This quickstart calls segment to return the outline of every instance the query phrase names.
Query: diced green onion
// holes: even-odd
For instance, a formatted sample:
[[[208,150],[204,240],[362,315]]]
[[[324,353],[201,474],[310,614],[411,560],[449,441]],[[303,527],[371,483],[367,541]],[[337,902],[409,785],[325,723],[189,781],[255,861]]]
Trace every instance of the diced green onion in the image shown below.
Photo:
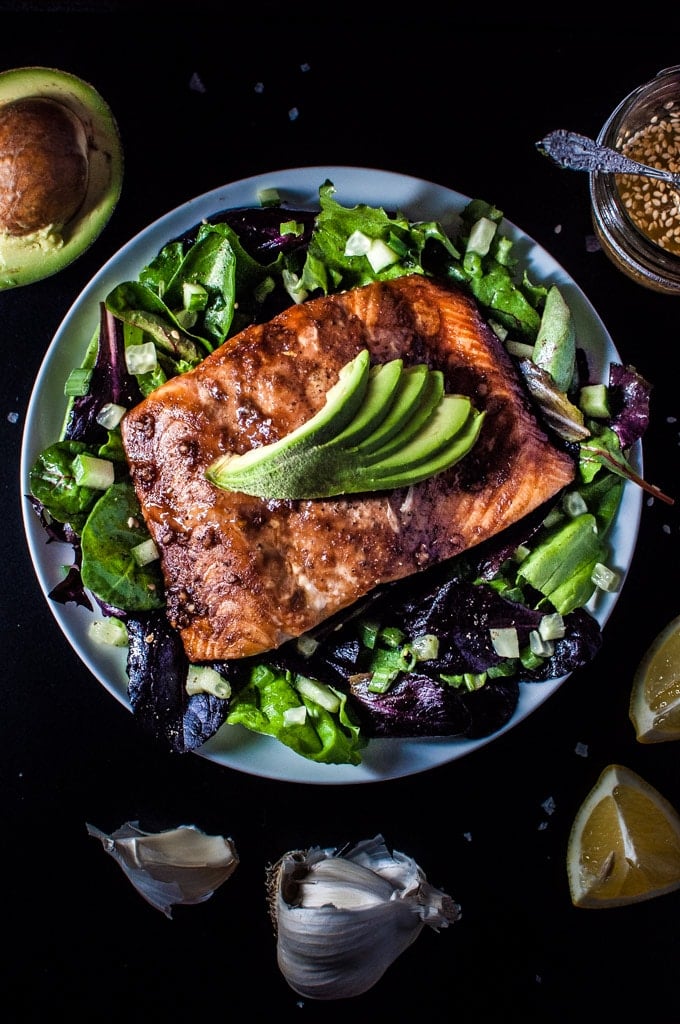
[[[208,293],[205,287],[196,282],[184,282],[182,286],[183,307],[185,310],[198,311],[205,309],[208,299]]]
[[[607,592],[613,592],[617,590],[620,583],[620,574],[610,569],[603,564],[599,562],[595,564],[591,578],[592,582],[600,589]]]
[[[221,699],[228,699],[231,694],[230,682],[214,669],[208,666],[189,665],[185,686],[186,692],[190,695],[202,693],[209,693]]]
[[[143,566],[158,559],[159,557],[159,552],[152,538],[149,538],[132,548],[131,553],[138,565]]]
[[[294,682],[295,687],[300,694],[322,707],[326,710],[333,713],[337,712],[340,707],[340,699],[331,687],[324,683],[314,680],[302,675],[297,675]]]
[[[284,709],[283,716],[283,723],[284,727],[291,727],[305,724],[307,714],[307,710],[304,704],[295,707]]]
[[[371,621],[362,620],[358,626],[360,636],[362,644],[367,648],[373,650],[375,647],[379,634],[380,628],[379,624]]]
[[[368,691],[376,693],[385,693],[397,677],[399,673],[397,669],[392,669],[382,668],[373,672],[370,683],[368,685]]]
[[[344,253],[345,256],[355,256],[366,255],[371,247],[372,239],[360,230],[356,230],[347,238]]]
[[[544,640],[539,630],[531,630],[529,636],[529,641],[530,649],[533,654],[543,658],[550,657],[554,654],[554,644],[552,640]]]
[[[108,616],[103,619],[97,619],[91,622],[88,628],[88,634],[95,642],[106,646],[121,647],[128,647],[128,634],[126,625],[122,620],[114,616]]]
[[[156,368],[157,364],[157,354],[155,344],[151,341],[135,345],[131,345],[126,348],[125,353],[126,367],[131,374],[140,374],[148,372]]]
[[[447,674],[441,674],[439,678],[444,682],[457,689],[463,688],[471,692],[479,689],[484,685],[487,680],[488,676],[487,672],[479,673]]]
[[[285,236],[289,235],[300,236],[304,234],[304,226],[301,222],[294,220],[288,220],[290,221],[285,221],[280,224],[279,231],[281,236]]]
[[[587,505],[581,494],[577,491],[568,491],[563,495],[562,506],[565,514],[573,518],[582,514],[588,511]]]
[[[545,641],[557,639],[564,637],[566,630],[563,618],[560,613],[551,613],[543,615],[539,624],[538,629],[540,637]]]
[[[261,206],[266,207],[272,207],[279,206],[281,201],[278,189],[274,187],[260,189],[257,195],[258,195],[258,200]]]
[[[402,645],[405,639],[405,634],[397,627],[385,627],[380,630],[379,635],[379,639],[387,646],[394,649]]]
[[[64,395],[67,397],[81,397],[88,394],[92,374],[92,370],[79,367],[71,370],[64,386]]]
[[[510,627],[506,628],[490,628],[491,639],[494,649],[499,656],[507,658],[515,658],[519,657],[519,644],[517,631],[515,627]]]
[[[610,416],[610,410],[608,389],[606,385],[599,384],[586,385],[580,388],[578,403],[580,409],[587,417],[605,419]]]
[[[530,552],[530,548],[526,545],[520,544],[515,550],[512,557],[514,562],[520,563],[527,557]]]
[[[84,453],[79,453],[72,461],[75,483],[80,486],[84,486],[98,490],[106,490],[114,483],[115,477],[114,465],[111,461],[103,459]]]
[[[484,217],[480,217],[472,226],[466,246],[466,253],[475,253],[481,256],[487,255],[492,241],[497,231],[497,224],[488,218]]]
[[[118,426],[126,411],[126,407],[113,403],[105,403],[96,417],[96,422],[100,425],[109,430],[113,430]]]
[[[305,657],[309,657],[315,652],[319,645],[319,641],[308,635],[304,634],[297,638],[296,645],[298,652]]]
[[[422,634],[414,639],[409,645],[415,656],[418,661],[425,661],[434,659],[438,656],[439,650],[439,638],[433,634]]]
[[[380,239],[373,239],[366,256],[375,274],[394,263],[398,262],[399,258],[398,254],[383,241]]]
[[[520,658],[520,662],[525,669],[534,669],[540,666],[544,662],[545,658],[533,652],[530,647],[524,649],[521,653]]]

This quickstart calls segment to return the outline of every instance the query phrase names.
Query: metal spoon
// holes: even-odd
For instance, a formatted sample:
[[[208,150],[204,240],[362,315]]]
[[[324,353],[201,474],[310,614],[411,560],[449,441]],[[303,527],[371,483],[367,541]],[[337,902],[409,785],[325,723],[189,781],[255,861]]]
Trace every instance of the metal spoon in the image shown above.
[[[595,172],[636,174],[665,182],[680,190],[680,174],[646,165],[628,157],[619,151],[597,143],[588,137],[565,130],[558,130],[550,133],[536,144],[537,149],[560,166],[567,169]]]

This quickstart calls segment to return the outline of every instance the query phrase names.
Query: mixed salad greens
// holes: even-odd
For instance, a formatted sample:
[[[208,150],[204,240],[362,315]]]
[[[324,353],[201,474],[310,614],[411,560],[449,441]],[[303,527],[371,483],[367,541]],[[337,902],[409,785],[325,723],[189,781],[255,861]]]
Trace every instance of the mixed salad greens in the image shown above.
[[[600,626],[586,607],[598,589],[616,590],[619,575],[609,565],[608,534],[617,514],[626,478],[659,494],[634,473],[627,456],[648,425],[650,385],[632,368],[613,363],[606,381],[593,380],[567,304],[558,287],[531,281],[516,259],[512,240],[502,232],[502,211],[475,199],[459,215],[456,233],[445,232],[438,222],[412,221],[402,214],[360,204],[349,209],[337,202],[332,181],[319,186],[319,210],[288,209],[274,192],[262,193],[259,207],[223,211],[163,247],[136,279],[120,283],[102,300],[100,320],[85,357],[66,382],[67,412],[61,436],[37,457],[30,475],[31,501],[50,539],[72,545],[74,562],[49,595],[54,601],[101,609],[91,626],[102,642],[126,646],[129,701],[140,724],[175,752],[195,750],[223,727],[238,725],[273,737],[310,761],[359,765],[365,745],[374,737],[486,736],[503,727],[516,710],[520,685],[560,677],[591,661],[601,644]],[[548,432],[574,456],[575,484],[552,502],[488,542],[418,576],[376,589],[362,602],[266,656],[192,666],[164,613],[163,579],[156,549],[146,530],[127,468],[119,424],[127,409],[171,377],[189,370],[249,323],[266,321],[291,303],[414,272],[448,279],[469,292],[514,359]]]

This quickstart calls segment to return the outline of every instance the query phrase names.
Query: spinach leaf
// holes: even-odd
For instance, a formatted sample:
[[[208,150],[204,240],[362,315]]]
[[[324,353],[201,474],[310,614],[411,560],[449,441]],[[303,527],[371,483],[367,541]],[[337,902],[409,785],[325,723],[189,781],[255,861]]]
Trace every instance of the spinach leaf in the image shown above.
[[[114,484],[100,496],[89,515],[82,532],[82,561],[81,572],[83,584],[104,602],[116,608],[131,612],[155,609],[164,606],[164,586],[159,561],[153,561],[140,567],[133,554],[133,548],[149,538],[132,484],[126,480]]]
[[[41,452],[30,470],[31,493],[44,507],[52,518],[62,523],[68,523],[78,534],[84,525],[90,510],[102,495],[102,491],[76,484],[72,462],[78,454],[92,452],[84,442],[64,440],[56,442]]]

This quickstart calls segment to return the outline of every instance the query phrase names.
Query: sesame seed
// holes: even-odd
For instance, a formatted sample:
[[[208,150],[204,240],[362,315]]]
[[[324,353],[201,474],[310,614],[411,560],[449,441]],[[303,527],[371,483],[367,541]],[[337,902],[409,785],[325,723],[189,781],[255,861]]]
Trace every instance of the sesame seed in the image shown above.
[[[665,182],[654,182],[637,175],[617,175],[617,182],[623,206],[636,226],[648,236],[650,240],[666,251],[680,255],[680,192]],[[652,166],[674,172],[680,172],[680,110],[673,100],[664,105],[665,116],[654,115],[648,124],[633,133],[628,132],[618,140],[618,145],[627,156]]]

